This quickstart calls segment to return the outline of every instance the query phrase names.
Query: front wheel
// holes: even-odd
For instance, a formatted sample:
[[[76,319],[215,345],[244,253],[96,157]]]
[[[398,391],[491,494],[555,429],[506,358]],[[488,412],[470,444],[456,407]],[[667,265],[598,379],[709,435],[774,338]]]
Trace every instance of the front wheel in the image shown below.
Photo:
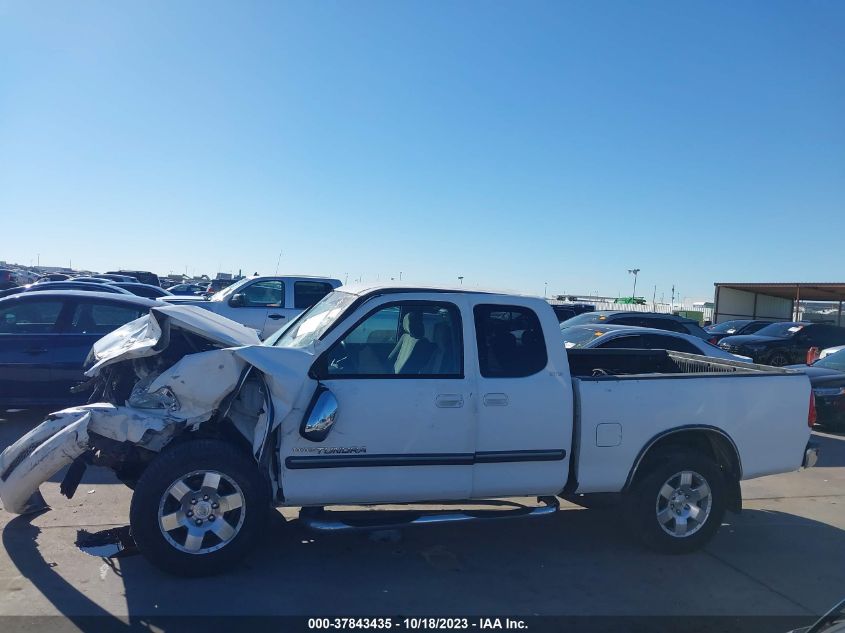
[[[699,549],[713,536],[720,526],[726,507],[726,488],[723,475],[716,463],[706,455],[690,452],[666,454],[665,459],[657,459],[649,472],[640,480],[628,494],[628,510],[635,532],[647,547],[662,553],[678,554],[686,553]]]
[[[170,573],[186,576],[200,576],[228,571],[242,558],[260,537],[267,520],[270,500],[267,482],[260,475],[255,462],[231,445],[217,440],[202,439],[188,441],[166,450],[152,461],[136,484],[130,508],[130,523],[133,536],[141,553],[156,566]]]

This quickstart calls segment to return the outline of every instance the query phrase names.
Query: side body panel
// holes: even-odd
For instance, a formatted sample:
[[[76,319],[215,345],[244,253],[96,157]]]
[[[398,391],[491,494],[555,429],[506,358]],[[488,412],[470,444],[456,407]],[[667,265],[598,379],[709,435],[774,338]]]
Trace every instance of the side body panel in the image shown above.
[[[699,377],[688,375],[625,378],[621,379],[574,379],[573,383],[578,393],[580,414],[580,444],[577,465],[578,492],[619,492],[625,486],[628,476],[642,450],[656,437],[669,430],[691,426],[714,427],[724,432],[738,448],[743,479],[796,470],[801,466],[804,448],[810,435],[807,419],[811,385],[805,375],[711,375]]]
[[[568,477],[573,417],[572,389],[566,352],[556,317],[546,302],[525,297],[489,298],[474,297],[474,304],[504,304],[531,309],[539,318],[547,351],[548,360],[545,368],[533,375],[522,377],[482,377],[478,363],[478,350],[474,334],[470,366],[477,382],[478,397],[474,400],[478,414],[476,449],[477,457],[473,470],[473,498],[519,495],[551,495],[559,493],[564,487]],[[466,319],[472,321],[473,314],[469,310]]]

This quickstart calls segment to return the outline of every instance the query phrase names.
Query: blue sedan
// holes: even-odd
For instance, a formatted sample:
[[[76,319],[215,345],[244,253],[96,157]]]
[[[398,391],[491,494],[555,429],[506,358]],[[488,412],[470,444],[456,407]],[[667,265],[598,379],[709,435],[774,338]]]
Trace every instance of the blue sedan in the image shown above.
[[[0,408],[80,404],[87,400],[88,394],[71,394],[70,388],[84,381],[83,364],[93,344],[105,334],[147,313],[150,307],[161,304],[156,301],[131,295],[65,290],[26,292],[0,299]]]

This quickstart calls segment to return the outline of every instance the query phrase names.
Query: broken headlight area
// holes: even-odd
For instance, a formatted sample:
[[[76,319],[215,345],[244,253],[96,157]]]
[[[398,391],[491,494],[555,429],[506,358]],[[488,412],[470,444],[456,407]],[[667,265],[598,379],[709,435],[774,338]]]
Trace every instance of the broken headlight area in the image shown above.
[[[144,386],[139,382],[132,391],[127,401],[127,405],[131,407],[143,409],[158,409],[172,411],[178,411],[180,408],[179,400],[169,387],[162,387],[152,392],[148,391],[148,385]]]

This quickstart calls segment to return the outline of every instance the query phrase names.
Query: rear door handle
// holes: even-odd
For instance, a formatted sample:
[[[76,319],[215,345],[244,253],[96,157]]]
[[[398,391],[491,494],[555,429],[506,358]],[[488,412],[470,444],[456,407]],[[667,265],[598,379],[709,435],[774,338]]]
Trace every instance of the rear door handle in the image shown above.
[[[285,316],[281,314],[269,314],[268,317],[269,318],[274,320],[283,319],[285,318]]]
[[[489,393],[483,395],[483,402],[484,406],[508,406],[508,398],[507,394],[501,393]]]
[[[436,406],[439,408],[461,408],[463,405],[463,398],[462,394],[440,394],[436,396]]]

